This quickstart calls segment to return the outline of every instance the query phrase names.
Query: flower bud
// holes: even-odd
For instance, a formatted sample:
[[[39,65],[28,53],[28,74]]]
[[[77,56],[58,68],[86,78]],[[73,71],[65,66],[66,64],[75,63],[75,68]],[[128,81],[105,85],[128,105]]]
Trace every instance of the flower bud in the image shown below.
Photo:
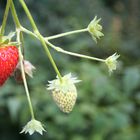
[[[99,19],[98,20],[96,15],[95,18],[92,20],[88,26],[88,30],[95,42],[97,43],[97,39],[101,39],[99,38],[105,35],[100,31],[102,31],[102,27],[99,23],[101,19],[102,18]]]
[[[28,133],[31,135],[35,132],[37,132],[42,135],[43,134],[43,130],[44,132],[45,130],[42,125],[41,122],[34,119],[32,119],[32,120],[28,122],[20,133],[24,133],[25,131],[25,134]]]
[[[117,64],[117,59],[121,56],[116,53],[115,53],[109,57],[105,60],[105,62],[108,67],[110,73],[114,72],[112,71],[115,70],[116,70]]]

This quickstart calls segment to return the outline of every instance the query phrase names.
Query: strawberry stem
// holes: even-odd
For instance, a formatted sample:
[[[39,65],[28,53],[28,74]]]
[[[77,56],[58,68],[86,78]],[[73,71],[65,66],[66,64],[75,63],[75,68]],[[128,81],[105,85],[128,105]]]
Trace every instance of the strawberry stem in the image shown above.
[[[54,45],[48,41],[46,43],[51,47],[57,51],[62,53],[74,56],[82,58],[84,58],[97,61],[104,62],[106,61],[103,59],[98,58],[85,55],[72,52],[68,51],[65,50],[61,48]]]
[[[19,56],[21,68],[21,71],[24,85],[27,98],[28,102],[31,115],[32,119],[36,118],[34,117],[34,113],[31,100],[28,87],[26,78],[24,68],[23,61],[23,57],[21,49],[21,46],[23,46],[23,35],[20,29],[21,25],[16,12],[15,7],[13,2],[11,2],[11,8],[10,6],[12,14],[16,27],[17,33],[17,41],[19,44],[19,49],[18,47],[19,51]]]
[[[7,0],[6,8],[5,11],[3,19],[2,24],[0,31],[0,40],[1,40],[3,35],[5,31],[5,28],[6,24],[9,11],[10,5],[12,0]]]
[[[35,33],[37,31],[38,33],[38,29],[35,23],[29,10],[28,7],[27,7],[25,2],[23,1],[25,0],[19,0],[27,16],[30,21],[31,24],[34,31]]]
[[[64,33],[59,34],[47,37],[45,37],[46,40],[50,40],[62,37],[67,36],[73,34],[75,34],[83,32],[87,32],[89,30],[86,28],[84,29],[83,29],[71,31]]]
[[[93,57],[85,55],[72,52],[68,51],[65,50],[61,48],[54,45],[48,41],[48,38],[50,37],[43,37],[42,39],[47,43],[44,45],[49,44],[47,45],[53,48],[53,49],[59,52],[70,55],[83,58],[89,59],[102,62],[106,62],[104,61],[106,60],[95,57]],[[36,38],[40,40],[38,36],[32,32],[23,27],[21,27],[21,31],[25,32],[25,33],[35,37]],[[52,39],[53,39],[55,38],[52,38],[56,36],[52,36],[51,40]],[[64,34],[62,33],[61,35],[60,33],[60,36]],[[48,46],[45,46],[45,50],[46,48]],[[73,32],[72,30],[70,34]],[[78,31],[80,30],[75,30]],[[84,30],[83,28],[82,30]],[[67,33],[63,33],[65,34]],[[69,32],[68,33],[69,35]]]
[[[34,113],[31,100],[28,87],[25,74],[24,66],[23,62],[23,58],[21,49],[21,45],[20,44],[18,50],[19,48],[19,56],[20,60],[21,70],[23,81],[26,93],[27,98],[29,105],[31,115],[32,119],[36,118],[34,117]],[[22,33],[23,32],[19,31],[17,33],[17,41],[20,43],[22,43]]]
[[[27,6],[26,7],[26,2],[25,4],[24,0],[20,0],[20,2],[29,20],[31,24],[35,34],[36,34],[42,45],[45,50],[46,53],[52,65],[60,80],[62,83],[62,77],[58,69],[54,60],[53,61],[53,57],[52,57],[50,52],[47,46],[43,36],[41,35],[37,27],[31,14]]]
[[[14,21],[15,24],[17,28],[20,28],[21,25],[17,15],[13,1],[11,1],[11,6],[10,7],[11,11]]]

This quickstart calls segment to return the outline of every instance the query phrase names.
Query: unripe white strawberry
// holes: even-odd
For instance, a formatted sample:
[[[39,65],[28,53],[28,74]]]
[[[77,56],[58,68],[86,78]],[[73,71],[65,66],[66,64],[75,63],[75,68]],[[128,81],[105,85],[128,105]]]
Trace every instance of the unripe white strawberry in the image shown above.
[[[49,81],[49,85],[47,86],[50,86],[46,89],[51,90],[53,99],[57,105],[60,109],[62,111],[66,113],[67,113],[71,112],[75,104],[77,97],[77,91],[75,86],[75,82],[76,83],[80,82],[80,80],[77,80],[76,76],[74,79],[71,75],[71,74],[72,73],[68,74],[63,77],[62,78],[62,83],[58,78],[52,81]]]

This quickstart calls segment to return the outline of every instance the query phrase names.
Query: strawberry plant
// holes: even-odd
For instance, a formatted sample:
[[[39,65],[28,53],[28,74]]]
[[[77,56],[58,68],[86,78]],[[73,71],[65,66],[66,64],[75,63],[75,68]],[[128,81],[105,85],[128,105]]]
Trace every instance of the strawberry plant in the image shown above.
[[[32,77],[32,72],[35,68],[30,62],[25,59],[24,55],[24,51],[27,47],[23,45],[25,40],[23,34],[27,34],[34,37],[39,40],[55,71],[57,76],[57,78],[49,82],[47,86],[47,90],[50,90],[54,101],[61,110],[66,113],[70,113],[75,105],[77,97],[77,90],[75,84],[81,81],[75,77],[71,76],[71,73],[63,76],[60,72],[58,68],[59,64],[56,63],[50,52],[49,48],[53,48],[55,51],[63,53],[69,55],[83,58],[101,62],[105,64],[108,68],[110,75],[117,67],[117,60],[120,56],[116,53],[104,59],[77,53],[72,52],[65,50],[58,46],[55,46],[51,41],[51,40],[69,35],[81,33],[88,32],[96,43],[100,40],[100,38],[104,36],[102,32],[102,27],[100,24],[101,18],[98,19],[96,15],[86,28],[76,30],[63,33],[56,35],[44,37],[40,32],[24,0],[19,0],[20,3],[27,16],[32,27],[32,31],[28,29],[22,25],[18,16],[18,12],[15,7],[13,0],[7,0],[7,3],[2,24],[0,30],[0,73],[1,71],[0,79],[0,86],[2,86],[12,73],[17,70],[17,69],[21,71],[21,74],[29,107],[31,116],[31,120],[25,126],[21,132],[22,133],[29,133],[31,136],[35,132],[42,134],[46,131],[40,121],[36,120],[36,117],[35,117],[28,86],[26,78],[26,74]],[[10,33],[8,36],[4,36],[7,19],[9,13],[9,9],[11,13],[15,24],[15,29],[14,33]],[[16,40],[12,41],[14,36],[16,36]]]

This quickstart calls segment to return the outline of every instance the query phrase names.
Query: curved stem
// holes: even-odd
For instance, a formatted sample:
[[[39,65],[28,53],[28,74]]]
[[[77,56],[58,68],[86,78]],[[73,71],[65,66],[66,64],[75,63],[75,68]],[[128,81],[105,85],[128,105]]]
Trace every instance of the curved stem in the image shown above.
[[[27,29],[22,26],[21,25],[20,29],[22,32],[26,32],[25,33],[30,35],[38,39],[37,35],[31,31]]]
[[[66,32],[67,33],[63,33],[56,35],[54,35],[49,37],[45,37],[46,40],[50,40],[62,37],[69,35],[83,32],[87,32],[89,30],[86,28],[84,29],[77,30]]]
[[[38,35],[40,41],[42,45],[45,50],[45,51],[47,54],[52,64],[54,69],[58,76],[61,82],[62,82],[62,77],[54,61],[48,48],[45,41],[44,42],[44,38],[40,35]]]
[[[25,0],[20,0],[20,2],[29,20],[31,24],[35,34],[36,34],[40,41],[45,50],[46,54],[47,54],[50,61],[52,65],[60,80],[62,83],[62,77],[53,59],[53,57],[52,57],[50,52],[46,44],[46,42],[45,42],[43,37],[40,33],[37,27],[31,14],[29,10],[24,1]]]
[[[38,29],[35,23],[29,10],[28,7],[27,7],[25,2],[23,1],[25,0],[19,0],[23,8],[26,13],[27,16],[30,21],[31,24],[34,31],[38,31]]]
[[[16,26],[18,28],[20,28],[21,24],[20,26],[20,22],[17,15],[13,1],[11,1],[11,7],[10,5],[12,15]]]
[[[23,39],[22,41],[23,37],[22,39],[23,35],[22,32],[20,30],[21,25],[16,12],[15,7],[13,2],[11,2],[11,10],[14,21],[16,26],[17,34],[17,42],[20,44],[18,50],[19,48],[19,55],[21,70],[23,81],[24,85],[27,98],[28,102],[31,115],[32,119],[36,118],[34,117],[34,113],[32,105],[31,100],[29,93],[29,91],[26,79],[24,68],[23,62],[23,58],[21,49],[21,45],[23,45]]]
[[[23,58],[21,49],[21,45],[20,45],[19,46],[19,55],[21,70],[22,76],[25,89],[28,102],[31,115],[32,119],[36,118],[34,116],[34,114],[33,109],[30,96],[29,93],[29,91],[27,83],[24,69]],[[22,43],[22,35],[21,31],[17,31],[17,40],[19,43],[20,44]]]
[[[63,48],[57,47],[51,43],[50,42],[46,42],[48,45],[57,51],[62,53],[67,54],[78,57],[89,59],[98,61],[102,62],[106,62],[104,61],[106,60],[98,58],[85,55],[71,52],[61,49]]]
[[[9,11],[10,5],[12,0],[7,0],[6,8],[5,11],[2,24],[0,32],[0,40],[3,35],[5,31],[5,28],[6,24]]]
[[[74,56],[88,59],[99,61],[101,62],[105,62],[105,60],[103,59],[98,58],[85,55],[71,52],[65,50],[61,48],[54,45],[47,40],[45,36],[45,39],[42,35],[41,37],[38,36],[34,33],[30,31],[23,27],[21,27],[21,31],[22,31],[37,38],[37,39],[42,40],[42,42],[43,46],[47,53],[48,48],[44,42],[44,41],[51,47],[57,51],[63,53]],[[57,71],[57,70],[55,67],[56,71]],[[60,71],[56,72],[59,73],[59,72]]]
[[[98,58],[85,55],[71,52],[65,50],[61,48],[54,45],[47,40],[45,39],[47,38],[40,35],[40,38],[38,34],[38,36],[34,33],[30,31],[23,27],[20,28],[21,30],[22,31],[37,38],[38,39],[42,42],[43,46],[47,53],[48,49],[45,49],[49,47],[46,46],[46,43],[50,46],[51,47],[57,51],[63,53],[78,57],[85,58],[98,61],[102,62],[106,62],[104,61],[106,60]],[[57,71],[57,70],[55,67],[56,71]],[[59,73],[59,72],[60,71],[56,72]],[[46,42],[45,44],[44,41]]]

